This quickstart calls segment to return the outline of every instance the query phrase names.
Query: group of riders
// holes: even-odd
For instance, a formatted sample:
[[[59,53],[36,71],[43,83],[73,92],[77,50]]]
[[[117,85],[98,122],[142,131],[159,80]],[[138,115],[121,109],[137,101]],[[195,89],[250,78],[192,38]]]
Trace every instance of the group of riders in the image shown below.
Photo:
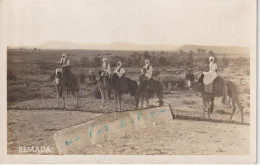
[[[118,61],[116,67],[114,71],[112,72],[112,70],[107,58],[103,58],[103,62],[102,65],[103,73],[101,74],[108,75],[109,78],[111,78],[112,73],[113,73],[117,74],[117,75],[120,79],[124,78],[125,74],[125,68],[123,68],[123,65],[121,61]],[[141,74],[139,74],[143,76],[148,80],[152,78],[153,69],[151,65],[149,60],[145,60],[145,64],[142,68],[141,70]]]
[[[120,79],[124,79],[125,73],[126,71],[121,61],[118,61],[115,69],[113,72],[110,64],[107,58],[103,58],[102,69],[101,77],[102,76],[108,76],[110,79],[113,73],[115,73],[119,78]],[[210,64],[209,65],[209,71],[207,72],[203,72],[202,76],[201,77],[202,79],[198,81],[200,81],[206,85],[212,84],[213,80],[217,77],[217,65],[213,56],[210,56],[209,59]],[[70,74],[71,65],[70,61],[67,55],[68,54],[63,53],[58,67],[56,70],[56,77],[59,78],[66,80],[66,76],[69,72]],[[151,65],[149,59],[145,60],[145,64],[141,69],[141,74],[138,76],[143,76],[144,80],[148,80],[152,79],[153,69]],[[89,78],[94,79],[95,75],[93,70],[90,70],[89,74]]]
[[[125,68],[123,68],[123,65],[121,61],[118,61],[115,69],[113,72],[110,64],[107,58],[103,58],[102,68],[102,72],[101,76],[108,76],[110,79],[113,73],[115,73],[120,78],[118,79],[123,79],[125,75]],[[61,79],[66,79],[67,72],[70,72],[71,67],[70,65],[70,61],[67,55],[68,54],[63,53],[58,68],[56,68],[56,77],[63,78]],[[145,65],[142,67],[140,76],[141,75],[145,77],[145,79],[147,79],[148,80],[152,78],[153,69],[151,65],[149,60],[145,60]],[[89,73],[90,79],[93,79],[94,75],[94,71],[90,69]]]

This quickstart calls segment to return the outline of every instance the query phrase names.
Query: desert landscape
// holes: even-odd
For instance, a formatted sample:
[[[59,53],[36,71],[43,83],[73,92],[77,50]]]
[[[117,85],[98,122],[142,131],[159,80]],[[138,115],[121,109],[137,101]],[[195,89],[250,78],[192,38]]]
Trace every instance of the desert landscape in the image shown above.
[[[100,110],[101,101],[98,89],[94,86],[88,86],[88,76],[89,70],[94,70],[96,75],[101,68],[102,58],[106,57],[114,69],[117,61],[121,60],[126,70],[126,76],[136,81],[141,68],[144,64],[144,59],[149,59],[154,69],[154,79],[160,82],[164,87],[163,102],[171,106],[172,113],[176,115],[171,122],[159,125],[137,132],[129,136],[112,140],[83,149],[73,154],[109,154],[152,155],[156,154],[177,155],[250,155],[250,66],[249,49],[244,47],[216,47],[193,45],[184,45],[170,50],[96,50],[74,49],[45,49],[45,47],[30,48],[9,48],[7,54],[7,76],[8,82],[7,86],[8,108],[7,112],[8,140],[7,150],[9,154],[58,154],[53,137],[56,131],[72,126],[111,112],[115,111],[115,101],[112,94],[109,101],[109,110]],[[196,72],[208,71],[208,55],[214,55],[219,69],[218,75],[233,82],[237,86],[240,101],[244,109],[244,123],[241,123],[241,117],[238,109],[232,120],[229,120],[232,109],[229,103],[222,105],[221,98],[216,98],[214,111],[211,115],[211,119],[203,119],[202,114],[203,107],[200,93],[192,91],[188,88],[185,79],[185,68],[193,68]],[[66,99],[66,108],[56,106],[57,91],[53,81],[58,64],[62,53],[67,53],[72,65],[72,72],[80,77],[80,88],[79,107],[75,109],[75,99],[71,94]],[[19,153],[18,146],[49,146],[52,151],[48,153]],[[135,99],[129,95],[123,95],[123,111],[135,110]],[[158,100],[155,96],[150,101],[151,106],[158,106]]]

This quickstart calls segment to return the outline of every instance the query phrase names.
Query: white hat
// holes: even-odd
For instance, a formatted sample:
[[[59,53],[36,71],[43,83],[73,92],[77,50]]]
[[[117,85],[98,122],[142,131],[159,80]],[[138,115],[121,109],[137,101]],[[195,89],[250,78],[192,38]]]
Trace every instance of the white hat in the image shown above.
[[[146,62],[144,63],[148,63],[149,64],[150,63],[148,59],[144,61]]]
[[[211,56],[210,55],[209,60],[212,59],[214,60],[214,58],[215,57]]]
[[[213,60],[214,62],[214,58],[215,57],[211,56],[210,55],[209,60]]]
[[[62,57],[65,57],[66,59],[67,55],[68,54],[63,53],[62,52]]]
[[[107,58],[103,58],[103,62],[107,62],[108,61]]]
[[[118,66],[122,66],[122,62],[120,61],[118,61],[117,64]]]

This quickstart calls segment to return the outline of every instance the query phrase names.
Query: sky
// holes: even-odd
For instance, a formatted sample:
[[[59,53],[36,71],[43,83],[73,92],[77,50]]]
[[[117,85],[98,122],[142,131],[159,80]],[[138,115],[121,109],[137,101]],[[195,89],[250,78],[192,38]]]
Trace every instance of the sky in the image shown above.
[[[8,46],[26,46],[39,45],[50,40],[59,41],[65,41],[81,43],[97,43],[126,42],[144,44],[168,44],[179,45],[188,44],[220,46],[249,46],[252,38],[252,23],[255,17],[254,8],[254,0],[1,0],[1,6],[4,25],[6,36],[6,41]]]

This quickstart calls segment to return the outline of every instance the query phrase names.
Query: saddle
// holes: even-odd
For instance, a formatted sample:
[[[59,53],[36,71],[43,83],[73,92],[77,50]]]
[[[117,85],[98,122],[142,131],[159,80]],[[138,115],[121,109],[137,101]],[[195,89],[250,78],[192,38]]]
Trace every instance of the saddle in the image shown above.
[[[225,91],[227,84],[222,77],[216,77],[211,83],[207,85],[203,83],[203,81],[204,75],[202,74],[198,81],[200,82],[198,83],[204,84],[204,91],[207,93],[211,93],[217,96],[222,96]]]

